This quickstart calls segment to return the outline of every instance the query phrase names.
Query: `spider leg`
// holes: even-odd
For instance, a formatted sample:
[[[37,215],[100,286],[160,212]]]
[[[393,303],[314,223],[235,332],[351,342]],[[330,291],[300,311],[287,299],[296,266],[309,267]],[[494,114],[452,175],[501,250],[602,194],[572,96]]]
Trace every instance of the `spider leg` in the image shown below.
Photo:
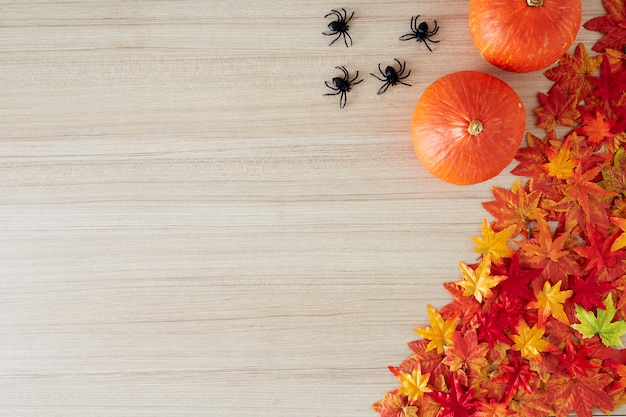
[[[346,30],[343,34],[344,42],[346,46],[347,47],[351,46],[353,42],[352,43],[352,39],[350,35]],[[348,38],[350,41],[350,45],[348,45]]]
[[[372,73],[369,74],[371,75],[380,81],[385,82],[386,82],[386,79],[381,78],[376,75]]]
[[[418,31],[418,18],[421,16],[419,15],[412,17],[411,22],[411,28],[413,32],[417,33]]]
[[[336,32],[328,35],[332,35],[337,34],[337,37],[330,42],[329,45],[330,46],[331,46],[341,37],[342,33],[340,32]]]
[[[406,34],[401,36],[399,39],[401,41],[407,41],[412,39],[416,39],[417,38],[417,34],[413,33],[409,33],[411,34]]]
[[[337,66],[334,68],[338,69],[343,72],[344,76],[344,80],[349,80],[349,77],[348,72],[345,67],[341,66]],[[358,75],[358,72],[357,73]]]
[[[412,86],[412,85],[399,80],[397,82],[406,86]]]
[[[342,92],[341,90],[337,90],[337,92],[333,93],[327,93],[323,95],[325,96],[332,96],[341,94]]]
[[[333,15],[337,17],[338,19],[342,20],[343,18],[340,13],[336,10],[332,9],[331,12],[327,13],[324,17],[326,18]]]
[[[386,76],[383,70],[382,71],[381,62],[380,64],[379,62],[378,67],[380,73],[385,79],[381,80],[384,81],[386,80]]]
[[[389,81],[387,81],[381,86],[377,93],[377,95],[381,95],[388,89],[391,84]]]
[[[327,81],[324,81],[325,85],[329,88],[333,90],[340,90],[332,85],[329,85]]]
[[[340,100],[340,107],[342,110],[345,106],[347,101],[347,94],[345,91],[341,91]]]
[[[355,85],[360,83],[364,80],[363,79],[356,81],[355,81],[358,77],[359,72],[357,70],[356,73],[353,79],[349,81],[351,85]]]
[[[432,50],[426,41],[425,39],[424,42],[424,43],[430,52],[432,52]]]
[[[408,78],[410,75],[411,74],[411,70],[409,70],[407,74],[403,76],[401,76],[403,71],[404,71],[404,67],[401,73],[400,71],[398,74],[398,80],[402,80]]]
[[[404,69],[405,62],[404,64],[400,62],[397,58],[394,58],[394,61],[399,64],[399,69],[397,71],[398,76],[400,76],[404,70],[405,68]]]
[[[439,27],[435,19],[434,22],[434,26],[433,30],[427,33],[427,35],[431,36],[437,33],[439,29]]]
[[[345,21],[346,24],[352,19],[354,15],[354,11],[353,11],[350,16],[351,17],[348,17]],[[346,15],[347,17],[347,12]],[[344,10],[345,12],[345,9]]]

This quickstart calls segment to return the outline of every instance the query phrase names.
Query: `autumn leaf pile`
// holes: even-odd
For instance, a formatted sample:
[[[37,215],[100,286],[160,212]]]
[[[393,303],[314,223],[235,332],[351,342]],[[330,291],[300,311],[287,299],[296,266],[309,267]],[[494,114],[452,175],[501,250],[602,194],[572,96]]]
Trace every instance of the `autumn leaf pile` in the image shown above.
[[[494,221],[483,220],[481,236],[473,238],[478,256],[475,264],[460,263],[460,280],[443,285],[454,299],[440,309],[427,306],[430,325],[414,329],[421,339],[408,343],[412,353],[398,366],[389,367],[399,384],[372,407],[382,417],[444,417],[565,416],[574,411],[578,416],[591,416],[594,407],[606,413],[626,403],[626,349],[622,348],[622,337],[626,332],[626,133],[626,5],[623,0],[604,0],[606,15],[589,20],[583,27],[603,34],[590,53],[582,43],[543,74],[554,83],[548,93],[538,93],[537,126],[545,130],[545,137],[527,134],[527,147],[519,149],[513,174],[519,176],[510,189],[493,187],[493,201],[482,203]]]

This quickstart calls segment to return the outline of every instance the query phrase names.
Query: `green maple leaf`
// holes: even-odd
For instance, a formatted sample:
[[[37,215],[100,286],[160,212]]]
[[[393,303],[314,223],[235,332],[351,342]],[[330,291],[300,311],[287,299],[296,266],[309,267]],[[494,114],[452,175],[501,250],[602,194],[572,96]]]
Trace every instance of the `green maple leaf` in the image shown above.
[[[579,324],[573,324],[572,327],[580,332],[585,338],[589,338],[595,335],[599,335],[604,345],[611,347],[623,347],[620,337],[626,333],[626,322],[622,320],[612,322],[617,311],[610,293],[604,300],[605,309],[597,309],[596,314],[585,310],[582,306],[576,305],[576,316],[580,322]]]

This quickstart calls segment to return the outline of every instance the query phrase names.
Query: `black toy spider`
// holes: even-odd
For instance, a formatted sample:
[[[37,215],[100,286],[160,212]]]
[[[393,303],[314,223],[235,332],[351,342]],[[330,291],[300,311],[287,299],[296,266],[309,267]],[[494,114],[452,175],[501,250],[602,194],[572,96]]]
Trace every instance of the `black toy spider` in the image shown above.
[[[325,81],[325,85],[332,90],[337,91],[334,93],[330,93],[324,94],[325,96],[334,95],[340,95],[340,108],[344,108],[346,104],[347,98],[347,92],[349,92],[354,85],[358,84],[364,80],[362,79],[357,81],[358,75],[358,71],[356,71],[354,78],[350,79],[349,74],[345,67],[341,66],[337,66],[336,68],[343,72],[343,77],[334,77],[332,80],[332,86]]]
[[[347,11],[342,7],[343,14],[340,12],[334,9],[329,13],[324,16],[326,18],[330,16],[335,16],[337,20],[334,20],[327,25],[331,32],[323,32],[324,35],[328,36],[332,36],[337,35],[335,39],[329,43],[329,47],[336,41],[343,36],[344,42],[347,48],[352,45],[352,38],[348,32],[349,28],[348,23],[353,18],[354,12],[348,17]],[[348,38],[351,44],[348,46]]]
[[[402,63],[397,59],[394,59],[400,67],[396,70],[393,66],[387,66],[383,72],[380,63],[378,66],[379,71],[383,78],[371,73],[371,75],[384,83],[379,89],[377,94],[380,95],[384,93],[388,88],[390,86],[394,86],[399,83],[407,86],[411,86],[411,85],[402,81],[410,75],[411,71],[410,69],[406,75],[402,76],[405,70],[406,62]]]
[[[412,33],[406,34],[398,38],[402,41],[407,41],[415,38],[417,42],[424,42],[428,50],[432,52],[432,50],[428,44],[428,42],[434,43],[438,43],[440,40],[433,40],[429,38],[434,35],[438,32],[439,28],[437,24],[436,20],[434,20],[434,28],[429,31],[429,25],[424,21],[418,24],[417,23],[418,19],[420,15],[411,18],[411,27]]]

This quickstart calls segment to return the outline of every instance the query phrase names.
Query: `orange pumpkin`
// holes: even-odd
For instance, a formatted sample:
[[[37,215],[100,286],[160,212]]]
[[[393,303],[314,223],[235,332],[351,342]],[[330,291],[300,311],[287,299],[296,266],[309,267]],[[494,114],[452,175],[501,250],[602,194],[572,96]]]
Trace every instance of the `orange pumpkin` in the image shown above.
[[[526,116],[525,109],[519,97],[511,87],[503,81],[493,76],[481,72],[471,71],[462,71],[446,75],[438,79],[425,89],[415,108],[412,121],[412,139],[417,157],[431,174],[449,183],[460,185],[467,185],[482,182],[499,174],[513,159],[524,135]]]
[[[581,0],[471,0],[469,7],[469,23],[471,36],[481,55],[492,64],[504,70],[516,72],[528,72],[543,69],[557,61],[574,42],[581,24],[582,14]]]

